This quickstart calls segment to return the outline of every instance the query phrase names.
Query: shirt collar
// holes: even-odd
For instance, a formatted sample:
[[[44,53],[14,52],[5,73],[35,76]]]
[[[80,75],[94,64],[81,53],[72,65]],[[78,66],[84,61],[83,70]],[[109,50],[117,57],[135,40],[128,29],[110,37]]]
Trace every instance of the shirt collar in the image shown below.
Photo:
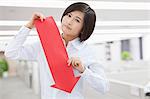
[[[71,45],[78,50],[84,47],[86,44],[83,40],[83,42],[80,42],[80,38],[78,37],[68,42],[68,45]]]

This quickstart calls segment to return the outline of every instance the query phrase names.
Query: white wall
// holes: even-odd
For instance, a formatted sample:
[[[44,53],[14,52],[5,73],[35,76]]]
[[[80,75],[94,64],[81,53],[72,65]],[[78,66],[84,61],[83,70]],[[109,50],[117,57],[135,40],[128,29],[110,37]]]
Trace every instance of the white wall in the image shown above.
[[[148,35],[144,35],[143,40],[143,60],[150,61],[150,34],[146,34]]]
[[[131,55],[132,59],[136,61],[136,60],[140,60],[140,51],[139,38],[132,38],[130,41],[130,47]]]
[[[121,59],[121,42],[119,41],[114,41],[111,45],[110,49],[111,47],[111,60],[114,61],[120,61]]]
[[[39,73],[38,64],[35,60],[35,62],[32,62],[33,69],[32,70],[32,86],[34,93],[38,95],[39,93],[40,95],[40,86]]]
[[[0,41],[0,51],[4,51],[5,50],[6,44],[8,42],[4,41]]]

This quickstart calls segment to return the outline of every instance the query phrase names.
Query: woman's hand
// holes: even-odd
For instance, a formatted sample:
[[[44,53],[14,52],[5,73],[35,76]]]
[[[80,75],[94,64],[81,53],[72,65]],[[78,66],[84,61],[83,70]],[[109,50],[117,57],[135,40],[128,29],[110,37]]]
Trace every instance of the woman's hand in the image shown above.
[[[73,68],[77,69],[80,73],[83,73],[85,70],[85,68],[79,58],[75,57],[73,57],[69,59],[68,62],[68,66],[71,66],[72,64]]]
[[[35,20],[39,20],[43,21],[45,18],[45,16],[41,13],[35,12],[34,14],[33,12],[31,19],[25,26],[28,28],[32,29],[33,28],[35,23],[34,24]]]

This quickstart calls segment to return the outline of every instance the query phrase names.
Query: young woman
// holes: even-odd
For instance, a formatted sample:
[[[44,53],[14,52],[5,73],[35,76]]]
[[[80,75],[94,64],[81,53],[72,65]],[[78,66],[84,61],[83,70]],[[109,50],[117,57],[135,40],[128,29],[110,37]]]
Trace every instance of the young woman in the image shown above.
[[[14,59],[37,60],[38,61],[40,73],[41,94],[41,98],[44,99],[84,99],[83,92],[83,81],[86,82],[92,87],[96,90],[102,93],[104,93],[109,90],[108,83],[103,68],[99,62],[95,58],[95,54],[92,48],[87,45],[85,41],[89,38],[93,31],[95,26],[96,16],[94,10],[87,4],[82,2],[78,2],[70,5],[64,12],[61,19],[62,38],[66,46],[66,48],[69,58],[68,62],[68,66],[73,66],[73,70],[75,75],[81,75],[80,79],[75,86],[71,94],[68,93],[55,88],[49,86],[54,84],[54,82],[45,57],[41,46],[40,42],[38,42],[34,44],[28,45],[24,45],[24,43],[31,30],[34,26],[34,24],[35,20],[39,20],[39,18],[42,22],[45,18],[44,14],[38,13],[34,13],[32,16],[31,20],[24,26],[23,25],[19,31],[19,32],[7,47],[5,51],[5,55],[9,58]]]

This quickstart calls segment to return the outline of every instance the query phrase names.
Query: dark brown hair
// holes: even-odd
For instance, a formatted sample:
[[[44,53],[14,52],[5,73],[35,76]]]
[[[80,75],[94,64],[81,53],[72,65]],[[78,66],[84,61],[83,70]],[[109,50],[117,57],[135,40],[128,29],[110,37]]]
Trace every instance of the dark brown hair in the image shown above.
[[[61,20],[62,22],[62,18],[67,14],[74,11],[80,11],[84,13],[84,18],[83,27],[79,36],[81,42],[86,40],[90,37],[93,32],[95,26],[96,18],[96,14],[94,10],[87,4],[82,2],[79,2],[71,4],[69,7],[67,7],[63,14],[61,18]]]

